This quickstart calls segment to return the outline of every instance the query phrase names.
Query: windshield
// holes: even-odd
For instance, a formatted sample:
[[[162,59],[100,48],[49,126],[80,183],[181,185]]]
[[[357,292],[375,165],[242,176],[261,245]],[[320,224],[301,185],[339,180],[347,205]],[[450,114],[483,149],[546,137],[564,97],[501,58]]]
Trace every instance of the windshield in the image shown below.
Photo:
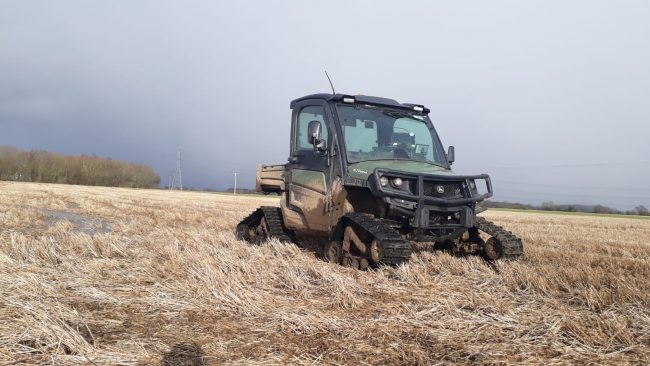
[[[410,160],[426,162],[447,167],[448,165],[444,151],[438,138],[433,129],[429,129],[426,116],[406,111],[372,106],[346,105],[338,105],[337,110],[342,127],[347,151],[348,162],[352,162],[393,159]]]

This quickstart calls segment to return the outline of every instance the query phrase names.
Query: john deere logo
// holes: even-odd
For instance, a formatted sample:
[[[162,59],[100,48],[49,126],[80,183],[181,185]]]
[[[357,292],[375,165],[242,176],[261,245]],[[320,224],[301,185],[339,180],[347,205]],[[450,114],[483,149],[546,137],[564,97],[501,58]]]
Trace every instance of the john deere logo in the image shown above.
[[[445,192],[444,186],[440,185],[437,185],[436,188],[437,193],[442,194]]]

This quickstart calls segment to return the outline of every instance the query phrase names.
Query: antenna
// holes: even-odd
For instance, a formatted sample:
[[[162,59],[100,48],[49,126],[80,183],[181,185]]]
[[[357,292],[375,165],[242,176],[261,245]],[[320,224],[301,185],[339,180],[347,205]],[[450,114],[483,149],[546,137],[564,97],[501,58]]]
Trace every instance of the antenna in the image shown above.
[[[232,172],[232,173],[234,176],[234,182],[233,195],[234,195],[238,194],[236,193],[237,185],[237,175],[240,173],[236,172]]]
[[[332,91],[333,96],[335,93],[336,95],[335,90],[333,84],[330,77],[325,69],[325,73],[328,80],[330,84]]]
[[[172,180],[171,178],[170,190],[177,188],[181,190],[182,192],[183,188],[182,182],[181,161],[181,150],[180,145],[177,149],[177,153],[176,166],[174,174]]]

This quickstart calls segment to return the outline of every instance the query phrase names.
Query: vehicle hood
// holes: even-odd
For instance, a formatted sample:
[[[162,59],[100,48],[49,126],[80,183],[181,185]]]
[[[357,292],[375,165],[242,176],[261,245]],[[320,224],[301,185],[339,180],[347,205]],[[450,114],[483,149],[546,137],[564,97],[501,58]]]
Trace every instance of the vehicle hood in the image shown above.
[[[418,174],[430,174],[452,176],[457,174],[446,168],[435,165],[417,161],[399,160],[375,160],[371,161],[365,161],[348,164],[348,175],[353,178],[367,180],[376,168],[406,172]]]

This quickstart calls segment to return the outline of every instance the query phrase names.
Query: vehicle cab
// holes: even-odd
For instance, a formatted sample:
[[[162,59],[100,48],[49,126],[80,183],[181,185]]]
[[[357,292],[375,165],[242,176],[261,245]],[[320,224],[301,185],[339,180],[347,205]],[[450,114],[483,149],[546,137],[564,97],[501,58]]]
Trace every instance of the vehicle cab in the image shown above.
[[[451,146],[446,153],[429,117],[429,108],[415,104],[402,104],[391,99],[367,96],[334,94],[313,94],[291,101],[292,117],[290,156],[283,178],[285,188],[282,204],[290,213],[286,219],[289,228],[308,226],[313,233],[330,232],[340,217],[347,212],[365,212],[379,218],[393,220],[397,226],[421,229],[423,236],[451,235],[456,230],[464,230],[474,224],[475,203],[492,196],[492,189],[488,175],[460,176],[450,171],[455,151]],[[479,193],[477,181],[484,181],[485,192]]]

